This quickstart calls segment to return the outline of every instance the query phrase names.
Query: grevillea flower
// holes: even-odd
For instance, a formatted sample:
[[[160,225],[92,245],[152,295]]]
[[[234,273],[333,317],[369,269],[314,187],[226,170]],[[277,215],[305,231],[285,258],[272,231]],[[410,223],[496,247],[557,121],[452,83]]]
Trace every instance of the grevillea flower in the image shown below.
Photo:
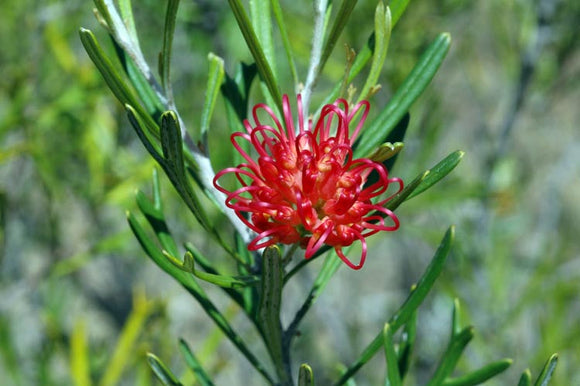
[[[368,158],[353,159],[353,145],[369,111],[369,104],[366,100],[357,104],[350,110],[347,102],[342,99],[323,107],[315,124],[310,119],[305,126],[300,94],[297,99],[297,129],[287,95],[282,98],[284,119],[281,123],[271,108],[264,104],[255,105],[252,113],[254,124],[244,120],[245,132],[236,132],[231,137],[232,144],[245,160],[241,165],[218,172],[214,180],[215,187],[227,195],[226,203],[249,228],[256,232],[257,236],[248,245],[248,250],[257,250],[277,243],[288,244],[298,244],[305,249],[305,258],[310,258],[325,244],[333,247],[340,258],[351,268],[360,269],[363,265],[368,251],[365,238],[380,231],[395,231],[399,226],[399,221],[393,212],[383,206],[393,196],[380,199],[391,183],[397,183],[399,192],[403,185],[399,178],[389,178],[385,166]],[[342,248],[350,245],[357,240],[362,243],[362,253],[358,264],[354,263],[344,255]],[[232,173],[242,187],[229,192],[216,182],[223,176]],[[368,176],[375,171],[379,181],[366,185]],[[254,152],[247,153],[241,144],[241,140],[249,142]],[[267,123],[258,116],[267,116]]]

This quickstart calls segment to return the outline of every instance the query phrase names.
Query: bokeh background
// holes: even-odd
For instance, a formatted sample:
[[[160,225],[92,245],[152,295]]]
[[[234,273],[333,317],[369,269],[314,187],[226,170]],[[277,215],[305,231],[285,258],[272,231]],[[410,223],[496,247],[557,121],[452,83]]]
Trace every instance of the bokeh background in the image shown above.
[[[535,376],[553,351],[561,354],[553,385],[580,385],[580,243],[580,52],[579,48],[580,2],[559,0],[413,1],[393,32],[380,92],[370,101],[375,112],[384,106],[424,49],[439,32],[450,31],[454,42],[445,62],[425,94],[413,106],[405,148],[392,172],[407,181],[457,148],[467,152],[458,169],[430,191],[404,204],[398,211],[402,226],[398,232],[373,238],[368,261],[361,272],[341,269],[306,319],[294,355],[295,363],[310,362],[321,385],[336,377],[338,363],[350,364],[396,309],[428,263],[447,226],[457,225],[456,243],[443,274],[418,315],[419,329],[410,384],[423,384],[433,369],[447,342],[453,298],[460,299],[464,323],[476,326],[476,336],[457,367],[464,372],[504,357],[514,358],[514,364],[494,385],[514,384],[528,365]],[[77,32],[80,25],[94,30],[103,43],[108,39],[92,15],[92,2],[9,0],[3,3],[0,18],[0,375],[1,385],[154,384],[144,353],[153,351],[187,381],[193,381],[177,351],[179,337],[189,342],[218,384],[262,384],[250,367],[214,327],[194,301],[146,258],[126,225],[125,211],[135,209],[133,198],[137,188],[148,192],[154,164],[138,141],[123,112],[82,49]],[[238,61],[251,59],[226,2],[183,0],[180,5],[173,66],[174,88],[178,107],[193,129],[198,126],[207,72],[207,52],[221,55],[230,74]],[[282,1],[301,78],[305,79],[312,25],[311,1]],[[161,46],[164,9],[163,1],[133,1],[141,43],[152,65]],[[191,241],[226,266],[217,249],[208,243],[163,176],[168,217],[178,240]],[[371,31],[375,1],[360,1],[340,42],[361,48]],[[217,168],[229,165],[223,102],[219,103],[212,125],[211,145]],[[320,262],[311,264],[285,292],[288,319],[306,294],[319,266]],[[313,99],[320,101],[344,70],[344,54],[339,47],[331,59]],[[356,376],[359,385],[381,384],[385,366],[381,353]],[[242,314],[215,290],[207,289],[240,331],[255,336]],[[77,376],[75,353],[88,348],[91,380]],[[290,79],[282,76],[287,93],[294,92]],[[252,88],[253,102],[261,101],[259,87]]]

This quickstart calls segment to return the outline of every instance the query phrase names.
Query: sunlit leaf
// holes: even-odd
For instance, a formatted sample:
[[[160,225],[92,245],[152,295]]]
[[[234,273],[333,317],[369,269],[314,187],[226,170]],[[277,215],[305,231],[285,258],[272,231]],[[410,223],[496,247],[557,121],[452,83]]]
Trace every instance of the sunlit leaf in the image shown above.
[[[437,37],[431,45],[427,48],[413,69],[385,107],[379,114],[372,123],[363,130],[355,146],[355,150],[354,154],[355,158],[364,157],[371,153],[380,144],[382,139],[388,134],[401,119],[415,101],[423,92],[432,79],[442,63],[449,49],[451,39],[449,34],[443,33]]]

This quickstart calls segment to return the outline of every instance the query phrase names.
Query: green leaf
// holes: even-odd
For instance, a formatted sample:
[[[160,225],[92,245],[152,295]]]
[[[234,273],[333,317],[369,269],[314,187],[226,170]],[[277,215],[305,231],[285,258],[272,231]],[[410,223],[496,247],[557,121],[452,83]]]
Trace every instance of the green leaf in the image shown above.
[[[529,369],[526,369],[522,374],[519,380],[518,385],[519,386],[531,386],[532,384],[531,373]]]
[[[71,377],[75,385],[79,385],[88,386],[92,385],[90,374],[88,338],[87,340],[86,323],[83,319],[75,321],[70,343],[71,348],[70,355],[70,365]]]
[[[473,337],[474,334],[473,327],[466,327],[457,334],[452,334],[448,347],[431,379],[427,385],[432,386],[441,385],[447,377],[451,375],[462,353],[466,346]]]
[[[462,329],[460,319],[460,303],[459,301],[456,297],[453,304],[452,319],[451,335],[456,335],[460,333]]]
[[[169,386],[180,386],[182,385],[177,378],[168,368],[158,357],[151,353],[147,353],[147,358],[148,362],[154,373],[157,377],[164,385]]]
[[[193,275],[182,270],[170,262],[150,239],[138,221],[131,213],[127,213],[128,222],[137,239],[147,254],[160,268],[171,276],[181,284],[200,304],[207,314],[238,349],[243,354],[259,373],[263,375],[266,380],[273,383],[273,379],[259,360],[249,349],[245,343],[232,327],[223,315],[210,300],[203,289],[194,279]]]
[[[228,0],[240,29],[248,47],[257,65],[258,70],[270,93],[274,99],[279,110],[282,111],[282,97],[275,77],[270,64],[264,52],[261,44],[253,28],[243,5],[240,0]]]
[[[419,186],[411,193],[407,199],[413,198],[428,189],[439,181],[452,171],[459,163],[463,157],[465,153],[462,151],[455,151],[449,155],[437,164],[432,168],[428,170],[429,174],[424,178]]]
[[[257,67],[254,63],[250,65],[243,63],[239,63],[233,78],[226,73],[225,80],[221,88],[226,104],[228,115],[228,122],[232,131],[239,131],[243,130],[242,123],[247,114],[249,106],[249,93],[252,82],[257,74]]]
[[[106,369],[99,382],[99,386],[109,386],[118,385],[121,378],[124,372],[135,359],[135,352],[139,342],[139,338],[146,326],[150,315],[156,310],[155,303],[147,300],[143,290],[135,291],[132,310],[125,322],[112,354],[109,355],[108,361]]]
[[[263,332],[265,342],[276,369],[281,385],[288,382],[284,364],[284,360],[282,350],[282,328],[280,320],[281,299],[283,284],[283,267],[282,258],[280,250],[277,246],[270,246],[265,249],[262,258],[262,277],[260,297],[260,302],[258,310],[258,320]]]
[[[133,15],[131,3],[131,0],[119,0],[118,3],[119,7],[119,11],[123,19],[123,21],[132,40],[138,45],[138,41],[139,42]]]
[[[469,374],[453,378],[448,378],[443,382],[442,386],[472,386],[479,385],[494,377],[509,368],[513,361],[510,359],[502,359],[502,360],[491,363]]]
[[[254,275],[242,276],[235,277],[204,272],[195,269],[194,264],[194,256],[188,251],[185,255],[183,264],[181,264],[183,270],[191,273],[198,278],[205,281],[224,288],[237,289],[243,288],[249,286],[256,285],[259,281],[259,277]]]
[[[393,333],[410,320],[429,292],[441,272],[452,245],[454,237],[454,226],[451,226],[444,235],[443,239],[432,260],[415,288],[410,294],[404,303],[388,322],[392,329]],[[342,385],[350,378],[366,363],[371,359],[382,346],[383,342],[382,330],[366,348],[356,362],[352,365],[348,369],[334,385]]]
[[[148,115],[144,115],[132,106],[127,104],[125,108],[127,112],[128,118],[136,133],[150,155],[162,166],[166,163],[165,162],[161,153],[162,151],[160,146],[156,139],[159,137],[159,128],[157,124],[147,119]],[[155,131],[156,136],[151,135]]]
[[[393,340],[393,332],[390,327],[388,323],[384,325],[383,333],[384,347],[385,353],[387,372],[385,379],[385,386],[401,386],[402,384],[401,376],[399,372],[398,361]]]
[[[554,353],[547,361],[542,371],[533,385],[537,386],[545,386],[549,385],[550,380],[556,367],[558,359],[558,354]]]
[[[372,88],[376,86],[386,58],[391,34],[391,15],[389,7],[385,7],[381,0],[376,7],[374,20],[375,26],[375,47],[369,75],[360,93],[358,102],[369,98],[369,93]]]
[[[139,97],[145,109],[156,123],[165,109],[164,104],[159,98],[159,95],[156,93],[151,84],[138,68],[133,58],[119,46],[115,40],[112,40],[118,56],[129,79],[135,91]]]
[[[401,119],[415,101],[423,92],[434,76],[440,66],[448,51],[450,44],[450,34],[444,33],[439,35],[423,54],[411,72],[393,96],[387,105],[379,114],[369,127],[362,131],[361,135],[355,145],[354,158],[361,158],[365,157],[369,154],[381,143],[381,139],[390,132]]]
[[[172,99],[172,90],[170,72],[172,48],[176,17],[179,5],[179,0],[167,0],[167,6],[163,38],[163,44],[159,62],[161,81],[163,88],[168,99]]]
[[[187,365],[194,374],[197,380],[201,386],[213,386],[214,384],[211,379],[198,360],[184,339],[179,339],[179,347]]]
[[[157,126],[150,116],[144,111],[132,90],[127,85],[125,81],[101,48],[93,33],[87,29],[81,28],[79,31],[80,38],[83,45],[89,56],[103,77],[103,78],[117,99],[124,105],[130,105],[136,110],[143,119],[146,124],[143,126],[149,128]]]
[[[334,19],[334,21],[324,45],[319,66],[320,72],[323,69],[335,46],[337,41],[345,27],[358,0],[343,0],[339,9]]]
[[[177,255],[178,251],[177,246],[169,230],[162,211],[156,208],[153,202],[142,192],[138,191],[136,195],[136,200],[138,207],[145,217],[151,226],[160,242],[163,248],[173,255]]]
[[[314,379],[313,372],[311,368],[308,364],[302,364],[299,369],[298,386],[314,386],[315,384]]]
[[[200,128],[202,141],[205,147],[205,151],[207,152],[207,134],[209,130],[210,119],[212,117],[218,95],[219,95],[221,86],[224,78],[224,64],[223,59],[212,53],[208,54],[209,68],[209,72],[205,96],[201,117],[201,123]]]
[[[271,0],[272,9],[280,34],[288,63],[293,81],[296,86],[299,82],[295,63],[292,52],[290,41],[286,27],[283,17],[283,12],[281,8],[280,4],[278,0]]]
[[[427,170],[418,175],[415,179],[408,184],[398,193],[390,200],[385,205],[387,209],[393,211],[405,201],[409,198],[409,197],[422,182],[427,178],[431,171]]]
[[[126,52],[117,41],[126,40],[131,40],[130,44],[135,47],[139,47],[139,41],[135,24],[130,0],[120,0],[118,2],[123,24],[126,30],[127,37],[124,31],[121,32],[113,19],[113,15],[116,11],[112,13],[110,7],[115,8],[111,3],[102,4],[106,9],[106,17],[109,23],[112,27],[114,39],[112,39],[117,55],[124,67],[124,69],[137,93],[150,115],[157,119],[164,109],[164,105],[159,96],[153,89],[151,84],[139,69],[135,63],[134,57]]]
[[[186,268],[183,263],[175,257],[179,254],[178,249],[168,228],[163,212],[161,204],[160,190],[157,171],[154,169],[153,188],[153,193],[154,197],[152,202],[145,194],[139,191],[136,196],[136,200],[139,208],[147,220],[154,231],[161,245],[166,250],[162,252],[167,259],[176,267],[180,269],[193,274],[199,278],[217,285],[223,288],[227,294],[243,308],[246,308],[244,301],[239,292],[232,289],[244,288],[251,285],[255,285],[258,281],[258,277],[249,275],[237,277],[232,277],[220,274],[199,251],[192,244],[185,244],[192,261],[187,260],[187,255],[185,261],[189,264]],[[200,262],[206,273],[195,270],[193,260]]]
[[[409,321],[413,314],[417,309],[430,291],[441,272],[450,250],[453,243],[455,232],[455,227],[451,225],[446,232],[432,260],[426,269],[423,275],[420,279],[414,291],[411,292],[409,296],[401,307],[389,321],[393,332],[397,331],[400,327]]]
[[[414,346],[416,336],[417,326],[417,310],[412,315],[409,320],[404,326],[399,345],[398,354],[398,369],[402,380],[407,373],[410,368],[411,362],[411,358]]]
[[[193,244],[189,243],[185,243],[185,247],[189,253],[193,256],[195,263],[201,266],[204,271],[210,274],[221,276],[225,276],[214,267],[210,262]],[[246,304],[246,299],[242,296],[238,290],[226,287],[221,287],[242,309],[246,310],[247,315],[253,315],[253,313],[249,311],[251,309],[251,305]],[[250,288],[255,289],[256,286],[246,286],[242,288],[244,290]]]
[[[273,29],[271,17],[271,0],[249,0],[250,16],[255,33],[258,40],[261,44],[265,57],[271,68],[275,81],[278,82],[276,71],[275,50],[273,38]]]
[[[389,2],[389,6],[391,10],[392,18],[392,22],[393,26],[396,24],[404,12],[410,0],[390,0]]]
[[[190,183],[186,176],[183,154],[183,144],[178,119],[175,113],[171,111],[166,111],[161,118],[161,142],[163,154],[165,161],[161,165],[174,186],[184,201],[188,206],[199,222],[206,230],[214,230],[196,194],[194,193]]]
[[[346,78],[346,83],[351,83],[354,79],[363,69],[373,55],[375,46],[375,34],[373,31],[370,35],[366,43],[358,53],[353,64],[352,65]],[[388,4],[391,11],[391,30],[396,25],[410,0],[390,0]],[[335,86],[321,105],[319,110],[325,105],[333,102],[340,96],[340,92],[342,88],[343,81],[339,81]]]

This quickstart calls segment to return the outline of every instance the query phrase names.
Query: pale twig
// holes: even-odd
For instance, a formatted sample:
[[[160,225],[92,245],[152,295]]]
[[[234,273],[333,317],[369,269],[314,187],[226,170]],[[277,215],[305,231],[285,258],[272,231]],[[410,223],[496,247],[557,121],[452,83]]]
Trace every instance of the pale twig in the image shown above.
[[[109,26],[115,40],[127,55],[132,59],[140,73],[145,77],[164,109],[174,111],[177,116],[180,125],[182,138],[185,145],[189,150],[195,162],[199,168],[199,172],[198,177],[203,189],[214,197],[216,203],[242,237],[244,242],[249,243],[252,236],[252,232],[235,214],[231,209],[227,208],[225,204],[226,196],[217,190],[213,185],[213,181],[215,174],[208,154],[200,149],[194,142],[189,133],[173,101],[167,98],[145,59],[138,43],[134,41],[116,8],[112,0],[104,0],[103,2],[108,13],[108,19],[112,25]]]
[[[312,47],[308,72],[304,88],[301,93],[302,97],[302,102],[304,117],[308,117],[309,111],[310,100],[313,89],[320,73],[320,66],[322,54],[324,39],[326,22],[325,22],[327,7],[328,9],[328,0],[316,0],[314,4],[314,8],[315,22],[312,41]]]

